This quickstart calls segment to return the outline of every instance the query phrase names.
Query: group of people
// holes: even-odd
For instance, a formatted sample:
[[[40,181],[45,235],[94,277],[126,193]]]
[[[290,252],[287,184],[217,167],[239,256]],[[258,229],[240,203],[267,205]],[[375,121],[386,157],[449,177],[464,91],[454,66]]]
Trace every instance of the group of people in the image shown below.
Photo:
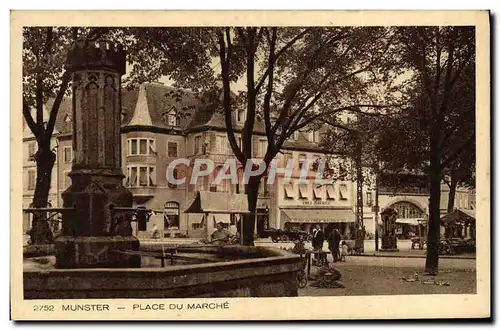
[[[340,232],[335,227],[330,233],[326,239],[328,243],[328,249],[332,254],[333,258],[333,262],[341,261],[345,262],[346,257],[348,254],[348,246],[346,242],[342,238]],[[315,251],[322,252],[323,246],[325,239],[325,233],[318,224],[313,231],[312,246]],[[318,258],[319,253],[315,253],[315,258]]]

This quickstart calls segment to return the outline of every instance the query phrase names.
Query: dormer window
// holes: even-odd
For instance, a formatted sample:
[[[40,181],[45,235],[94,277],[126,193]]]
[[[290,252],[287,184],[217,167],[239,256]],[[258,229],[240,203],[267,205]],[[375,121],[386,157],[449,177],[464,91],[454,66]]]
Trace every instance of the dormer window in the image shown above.
[[[163,114],[164,121],[166,125],[171,126],[179,126],[179,124],[177,116],[177,111],[173,109]]]
[[[68,123],[72,122],[70,121],[72,120],[70,115],[68,114],[66,114],[64,118],[64,122],[68,124]]]

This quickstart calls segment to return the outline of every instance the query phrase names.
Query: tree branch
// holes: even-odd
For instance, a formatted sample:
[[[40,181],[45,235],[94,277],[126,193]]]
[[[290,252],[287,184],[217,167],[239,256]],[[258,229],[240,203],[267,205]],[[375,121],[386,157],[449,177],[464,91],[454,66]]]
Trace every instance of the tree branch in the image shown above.
[[[440,169],[442,170],[445,168],[452,162],[465,150],[467,146],[475,141],[475,135],[471,135],[463,144],[452,153],[446,159],[442,161],[440,165]]]
[[[306,28],[301,32],[293,38],[286,43],[276,54],[274,58],[274,61],[273,66],[275,63],[280,57],[283,53],[300,39],[313,28]],[[264,73],[258,81],[255,88],[257,93],[259,91],[263,84],[269,74],[269,65],[268,67]]]
[[[228,38],[228,48],[227,53],[229,53],[229,56],[227,56],[226,51],[226,45],[224,40],[224,36],[223,32],[219,30],[218,32],[219,46],[219,53],[221,69],[221,74],[223,82],[223,91],[224,99],[223,97],[224,116],[226,129],[229,142],[233,152],[238,160],[241,164],[245,164],[246,160],[244,156],[237,143],[234,133],[232,119],[230,85],[230,79],[229,79],[231,42]]]
[[[39,130],[39,126],[35,122],[31,114],[29,106],[24,102],[23,103],[23,107],[22,112],[23,110],[23,115],[29,128],[34,135],[38,138],[39,133],[40,134]]]
[[[66,70],[63,74],[61,83],[55,99],[51,109],[49,119],[45,133],[47,139],[50,139],[53,133],[58,112],[64,96],[69,84],[70,79],[70,75]]]
[[[264,99],[264,116],[266,133],[268,141],[268,148],[272,148],[274,144],[274,135],[271,130],[270,109],[270,102],[272,94],[273,88],[274,69],[275,57],[275,50],[277,34],[277,28],[273,26],[272,31],[272,36],[269,36],[269,32],[266,28],[266,33],[268,38],[269,44],[269,49],[268,72],[269,72],[267,90]]]
[[[255,50],[255,38],[256,34],[255,28],[249,27],[247,30],[247,38],[246,36],[247,43],[246,47],[247,61],[247,70],[246,74],[247,82],[247,108],[246,119],[242,134],[243,154],[248,159],[252,157],[252,137],[255,120],[256,100],[256,95],[254,86],[255,82],[254,80]]]

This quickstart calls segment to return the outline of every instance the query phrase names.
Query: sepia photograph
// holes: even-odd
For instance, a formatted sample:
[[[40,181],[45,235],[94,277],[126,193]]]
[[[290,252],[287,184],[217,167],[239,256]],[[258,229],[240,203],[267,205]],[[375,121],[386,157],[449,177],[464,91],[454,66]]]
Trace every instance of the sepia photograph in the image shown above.
[[[87,318],[85,311],[102,318],[121,313],[116,319],[162,317],[140,312],[170,311],[164,318],[175,318],[175,313],[245,310],[234,298],[263,298],[262,303],[296,304],[299,310],[315,300],[318,307],[330,300],[347,307],[330,315],[326,307],[317,318],[403,318],[413,314],[412,305],[435,305],[479,299],[476,312],[458,315],[451,305],[420,317],[469,317],[489,315],[490,252],[489,181],[489,12],[469,12],[455,23],[451,12],[431,13],[409,14],[409,21],[395,19],[397,12],[371,13],[375,24],[361,24],[355,13],[325,12],[318,18],[290,14],[287,23],[279,13],[252,21],[227,13],[218,20],[216,13],[208,23],[186,21],[187,13],[163,27],[161,16],[126,13],[133,23],[110,11],[78,23],[34,13],[12,12],[13,35],[19,33],[11,51],[19,56],[12,75],[12,137],[12,180],[18,184],[12,196],[12,266],[11,281],[20,289],[15,302],[31,310],[17,313],[22,318]],[[405,299],[408,312],[400,305],[394,315],[378,300],[365,303],[385,311],[377,317],[359,307],[364,298],[376,299],[389,297]],[[293,319],[297,316],[261,314],[266,319]],[[45,18],[45,24],[30,23],[23,15]],[[105,14],[118,17],[112,24],[106,24]],[[247,317],[235,312],[234,319]]]

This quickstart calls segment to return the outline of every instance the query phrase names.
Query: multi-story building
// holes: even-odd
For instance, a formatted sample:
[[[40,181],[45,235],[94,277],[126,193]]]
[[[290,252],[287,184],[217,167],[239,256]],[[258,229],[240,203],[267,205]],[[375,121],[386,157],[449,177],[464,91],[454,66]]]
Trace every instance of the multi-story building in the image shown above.
[[[144,83],[136,90],[122,90],[122,134],[121,145],[122,161],[125,184],[134,195],[134,206],[143,205],[154,210],[148,225],[149,231],[154,225],[166,236],[179,236],[202,237],[204,222],[222,222],[234,225],[238,217],[227,214],[212,214],[205,220],[201,214],[188,214],[184,212],[195,198],[197,191],[226,192],[229,199],[234,194],[244,194],[244,189],[242,181],[243,165],[238,163],[238,182],[234,184],[227,179],[216,185],[212,181],[228,159],[235,158],[229,145],[222,109],[216,98],[205,97],[198,99],[188,91],[182,91],[157,83]],[[312,230],[313,224],[320,224],[327,232],[336,226],[344,235],[353,231],[355,226],[356,183],[351,181],[326,181],[320,184],[315,181],[316,173],[311,166],[306,176],[311,179],[306,183],[300,181],[301,170],[307,160],[312,163],[327,153],[319,147],[321,131],[310,131],[297,132],[286,142],[277,157],[278,168],[286,168],[289,160],[293,160],[293,169],[288,182],[283,173],[278,174],[272,184],[267,184],[267,177],[263,178],[260,188],[257,209],[256,232],[261,234],[268,228],[282,228],[299,227],[303,230]],[[71,183],[68,174],[72,161],[72,122],[71,99],[65,99],[60,108],[53,137],[53,144],[57,151],[57,160],[53,170],[51,192],[52,207],[62,205],[61,194]],[[196,184],[189,184],[192,167],[179,166],[174,169],[173,177],[189,179],[183,184],[175,185],[167,181],[167,167],[174,159],[185,158],[192,163],[199,158],[210,159],[215,165],[214,173],[206,177],[200,177]],[[31,158],[35,151],[29,128],[25,127],[24,143],[25,161],[24,207],[28,207],[33,196],[35,165]],[[427,193],[408,195],[385,195],[383,188],[379,194],[381,209],[404,201],[416,206],[422,212],[426,212]],[[263,124],[257,119],[255,126],[252,144],[253,158],[263,158],[267,148],[267,141]],[[373,192],[364,188],[364,221],[367,232],[374,233]],[[232,120],[237,142],[241,145],[241,136],[245,115],[244,111],[235,111]],[[135,232],[140,236],[146,234]]]

